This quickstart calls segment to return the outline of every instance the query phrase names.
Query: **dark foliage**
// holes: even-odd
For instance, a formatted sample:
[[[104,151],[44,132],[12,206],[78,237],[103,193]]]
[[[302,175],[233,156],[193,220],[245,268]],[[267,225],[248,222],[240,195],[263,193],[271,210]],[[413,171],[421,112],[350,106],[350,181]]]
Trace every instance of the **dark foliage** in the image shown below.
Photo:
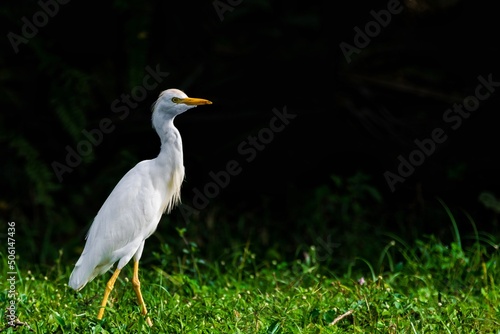
[[[449,224],[436,197],[442,198],[456,211],[463,210],[475,217],[479,229],[498,234],[496,196],[500,196],[496,145],[500,136],[496,124],[500,89],[497,12],[489,5],[466,0],[350,2],[343,3],[283,1],[138,1],[90,2],[43,0],[0,4],[0,25],[4,34],[0,55],[0,140],[1,144],[0,219],[18,222],[18,253],[35,261],[52,262],[63,247],[70,258],[75,258],[93,216],[121,176],[139,161],[155,157],[160,145],[150,125],[150,107],[162,90],[173,87],[185,90],[189,95],[211,99],[214,105],[182,115],[175,121],[183,136],[187,177],[183,189],[184,210],[178,210],[161,225],[157,238],[174,244],[179,237],[173,228],[183,226],[202,247],[224,236],[224,245],[251,240],[270,252],[292,253],[302,244],[314,244],[326,240],[343,245],[345,259],[353,255],[353,247],[367,252],[386,231],[410,238],[423,233],[450,235]],[[229,161],[236,161],[242,170],[225,185],[217,184],[213,177],[227,170]],[[398,173],[398,166],[408,172],[391,190],[384,172]],[[446,118],[447,110],[465,102],[472,111]],[[276,116],[285,109],[294,116],[277,129]],[[209,198],[204,206],[197,205],[197,190]],[[365,38],[357,36],[355,27],[372,29]],[[365,233],[367,237],[365,245],[351,245]],[[400,167],[401,157],[419,166]],[[346,57],[344,42],[357,49]],[[459,227],[467,231],[471,227],[465,216]],[[401,11],[384,17],[390,5]],[[474,105],[480,83],[483,100]],[[212,182],[217,185],[208,196],[207,185]],[[487,79],[496,83],[484,88]]]

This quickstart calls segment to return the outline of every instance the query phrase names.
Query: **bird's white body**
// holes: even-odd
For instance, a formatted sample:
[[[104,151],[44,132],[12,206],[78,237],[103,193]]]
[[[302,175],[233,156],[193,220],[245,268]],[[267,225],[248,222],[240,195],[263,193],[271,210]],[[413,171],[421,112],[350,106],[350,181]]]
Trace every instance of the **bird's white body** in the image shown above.
[[[156,229],[162,215],[165,211],[169,212],[180,200],[180,190],[184,175],[184,166],[176,163],[179,159],[172,159],[173,156],[179,157],[182,162],[182,147],[166,146],[170,149],[162,150],[158,158],[140,162],[123,177],[115,187],[97,214],[87,236],[87,242],[80,258],[76,264],[68,285],[78,291],[97,276],[106,272],[117,262],[120,269],[124,267],[134,255],[139,259],[142,253],[144,242]],[[109,222],[120,221],[119,229]]]
[[[140,162],[123,177],[111,192],[94,219],[87,236],[87,240],[83,251],[70,277],[69,286],[78,291],[97,276],[106,272],[118,261],[117,269],[122,269],[133,257],[137,263],[142,255],[145,240],[155,231],[163,213],[168,212],[180,201],[180,190],[184,177],[182,142],[180,134],[173,124],[175,116],[199,104],[210,104],[210,101],[189,98],[181,91],[174,89],[170,89],[163,92],[153,107],[153,125],[159,136],[162,144],[159,155],[154,159]]]

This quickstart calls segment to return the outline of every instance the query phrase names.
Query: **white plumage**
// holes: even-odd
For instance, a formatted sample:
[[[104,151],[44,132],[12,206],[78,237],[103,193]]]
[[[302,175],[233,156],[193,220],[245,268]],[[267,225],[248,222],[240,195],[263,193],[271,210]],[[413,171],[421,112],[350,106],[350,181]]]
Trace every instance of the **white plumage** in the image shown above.
[[[186,94],[176,89],[169,89],[162,92],[153,106],[152,124],[161,139],[161,149],[159,154],[155,159],[142,161],[130,170],[117,184],[104,203],[94,219],[87,236],[84,249],[69,279],[69,286],[78,291],[97,276],[106,272],[118,261],[117,269],[108,284],[111,288],[106,290],[105,297],[102,304],[98,319],[102,317],[109,293],[120,270],[134,257],[134,263],[138,263],[143,251],[145,241],[156,229],[162,214],[171,211],[180,200],[180,190],[184,177],[182,142],[180,134],[173,123],[174,117],[189,109],[204,104],[212,104],[208,100],[193,98],[188,98]],[[140,293],[138,278],[137,283],[133,283],[144,314],[147,314],[146,309]],[[134,277],[137,275],[134,265]]]

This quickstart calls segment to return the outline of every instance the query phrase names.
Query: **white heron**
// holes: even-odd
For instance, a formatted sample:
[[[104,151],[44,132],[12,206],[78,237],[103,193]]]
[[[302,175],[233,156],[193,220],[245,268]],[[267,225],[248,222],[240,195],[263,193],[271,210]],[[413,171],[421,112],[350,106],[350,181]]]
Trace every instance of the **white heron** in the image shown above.
[[[180,190],[184,177],[182,142],[180,133],[173,123],[176,116],[198,105],[213,104],[208,100],[188,97],[185,93],[177,89],[169,89],[162,92],[153,106],[152,124],[161,139],[161,147],[159,155],[155,159],[142,161],[125,174],[112,191],[96,215],[87,235],[84,249],[69,279],[69,286],[77,291],[81,290],[85,285],[97,276],[106,273],[117,261],[118,264],[112,276],[107,283],[97,319],[102,320],[109,295],[122,268],[133,258],[134,262],[132,284],[142,313],[146,318],[148,325],[152,326],[141,292],[138,274],[139,263],[146,239],[155,231],[163,212],[169,213],[180,200]]]

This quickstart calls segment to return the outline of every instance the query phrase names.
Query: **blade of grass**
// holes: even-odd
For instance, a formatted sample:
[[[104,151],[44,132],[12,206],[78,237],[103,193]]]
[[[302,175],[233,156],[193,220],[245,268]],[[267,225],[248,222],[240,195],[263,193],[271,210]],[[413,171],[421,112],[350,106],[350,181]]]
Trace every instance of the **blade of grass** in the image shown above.
[[[438,197],[437,199],[444,208],[452,224],[455,238],[455,241],[458,245],[461,250],[462,248],[461,239],[459,231],[458,226],[454,217],[449,208],[444,202],[441,198]]]

